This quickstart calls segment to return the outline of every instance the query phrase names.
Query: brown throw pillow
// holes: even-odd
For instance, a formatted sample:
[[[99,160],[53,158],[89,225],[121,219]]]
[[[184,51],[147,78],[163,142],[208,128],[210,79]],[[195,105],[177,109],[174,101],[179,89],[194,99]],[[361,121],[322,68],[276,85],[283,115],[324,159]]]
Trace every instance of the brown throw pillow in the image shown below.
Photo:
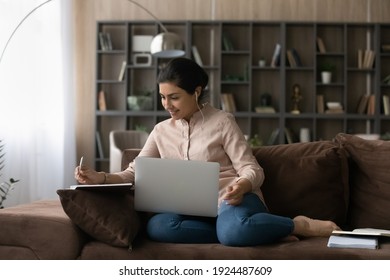
[[[338,148],[340,147],[331,141],[316,141],[318,142],[297,143],[286,145],[264,146],[254,150],[254,155],[264,170],[265,176],[265,180],[262,188],[266,203],[271,213],[293,218],[298,215],[305,215],[309,217],[318,219],[331,220],[342,226],[346,221],[348,202],[348,165],[347,158],[344,152]]]
[[[134,209],[133,193],[129,192],[115,192],[61,189],[56,191],[59,196],[62,206],[65,212],[74,223],[93,238],[113,246],[124,247],[130,247],[133,240],[138,232],[140,225],[138,214]]]
[[[390,229],[390,142],[381,140],[365,140],[357,136],[345,134],[338,134],[335,139],[345,148],[351,159],[351,172],[350,182],[351,186],[350,205],[350,223],[352,228],[367,227]]]

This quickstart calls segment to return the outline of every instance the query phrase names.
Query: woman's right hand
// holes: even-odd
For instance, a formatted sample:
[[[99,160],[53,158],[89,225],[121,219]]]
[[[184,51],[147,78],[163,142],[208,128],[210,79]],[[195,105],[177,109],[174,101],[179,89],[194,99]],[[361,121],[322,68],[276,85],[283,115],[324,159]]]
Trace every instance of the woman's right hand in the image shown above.
[[[105,180],[105,176],[104,172],[98,172],[92,169],[85,165],[81,165],[83,166],[77,166],[75,169],[75,179],[81,184],[103,184]]]

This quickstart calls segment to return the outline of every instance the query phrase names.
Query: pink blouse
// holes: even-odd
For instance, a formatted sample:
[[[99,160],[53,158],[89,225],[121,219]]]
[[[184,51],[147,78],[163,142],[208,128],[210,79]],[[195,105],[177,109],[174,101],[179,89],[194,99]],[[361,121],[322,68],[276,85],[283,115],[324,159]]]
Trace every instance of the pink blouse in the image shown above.
[[[252,183],[252,192],[256,194],[263,200],[263,196],[261,192],[260,187],[264,180],[264,172],[253,155],[251,149],[236,122],[233,115],[206,104],[202,110],[195,113],[191,118],[189,124],[185,119],[178,120],[168,119],[155,125],[153,130],[150,134],[139,156],[156,157],[187,160],[198,160],[216,162],[220,162],[220,189],[219,193],[220,201],[224,194],[226,188],[241,178],[246,178]],[[126,170],[116,173],[126,182],[134,182],[134,162],[132,162]]]

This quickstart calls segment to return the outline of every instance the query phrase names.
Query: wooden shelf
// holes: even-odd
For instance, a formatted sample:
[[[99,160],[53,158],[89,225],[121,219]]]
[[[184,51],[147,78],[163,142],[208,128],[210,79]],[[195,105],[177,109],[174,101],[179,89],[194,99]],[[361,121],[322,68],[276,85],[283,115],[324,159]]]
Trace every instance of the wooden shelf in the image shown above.
[[[192,58],[192,46],[196,45],[205,69],[211,78],[208,88],[210,95],[210,102],[216,107],[221,108],[221,93],[232,93],[238,110],[234,114],[243,133],[252,137],[256,134],[266,145],[274,130],[284,131],[285,126],[297,137],[301,128],[309,128],[311,140],[332,139],[338,132],[353,133],[376,133],[383,134],[390,131],[390,116],[383,114],[382,95],[390,95],[390,85],[382,83],[383,78],[390,75],[390,52],[382,51],[382,45],[390,45],[390,24],[368,23],[347,23],[240,21],[236,22],[220,21],[163,21],[169,30],[178,34],[186,45],[186,57]],[[160,104],[156,79],[160,66],[168,60],[153,58],[151,66],[139,66],[133,64],[132,40],[134,35],[156,35],[159,31],[159,27],[154,21],[98,21],[96,37],[96,98],[101,90],[106,91],[107,111],[100,111],[96,102],[95,130],[99,132],[105,157],[101,159],[96,148],[96,164],[99,170],[108,170],[108,135],[111,130],[116,129],[128,130],[141,126],[150,131],[156,123],[169,117]],[[152,99],[152,109],[145,111],[130,111],[127,105],[127,97],[138,94],[143,91],[154,92]],[[317,113],[317,95],[322,95],[325,103],[331,101],[341,103],[345,113],[337,114]],[[358,114],[357,109],[360,97],[366,93],[375,95],[375,111],[373,115]],[[358,67],[358,49],[371,49],[376,53],[372,69],[363,69]],[[320,66],[325,62],[330,62],[336,66],[331,84],[322,84],[320,76]],[[255,108],[261,104],[261,96],[265,93],[269,94],[276,113],[256,113]],[[297,83],[300,87],[302,98],[299,104],[300,114],[292,114],[292,88]],[[99,44],[99,32],[109,33],[112,41],[113,49],[103,51]],[[287,50],[295,49],[301,62],[301,66],[291,67]],[[277,44],[281,46],[277,65],[270,66]],[[123,61],[128,62],[122,82],[117,77]],[[317,44],[317,37],[321,38],[326,50],[321,52]],[[277,143],[285,143],[286,138],[282,135],[277,138]],[[259,59],[265,59],[266,64],[263,68],[259,66]]]

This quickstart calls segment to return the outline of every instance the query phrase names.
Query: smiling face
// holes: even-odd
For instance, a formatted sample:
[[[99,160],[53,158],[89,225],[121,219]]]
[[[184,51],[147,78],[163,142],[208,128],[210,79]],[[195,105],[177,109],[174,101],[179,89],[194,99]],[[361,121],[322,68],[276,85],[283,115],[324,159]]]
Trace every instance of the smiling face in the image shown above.
[[[164,109],[168,111],[173,119],[177,120],[182,119],[189,121],[192,116],[195,112],[199,110],[198,107],[196,96],[197,93],[193,94],[190,94],[183,89],[170,82],[159,83],[159,88],[161,100]]]

